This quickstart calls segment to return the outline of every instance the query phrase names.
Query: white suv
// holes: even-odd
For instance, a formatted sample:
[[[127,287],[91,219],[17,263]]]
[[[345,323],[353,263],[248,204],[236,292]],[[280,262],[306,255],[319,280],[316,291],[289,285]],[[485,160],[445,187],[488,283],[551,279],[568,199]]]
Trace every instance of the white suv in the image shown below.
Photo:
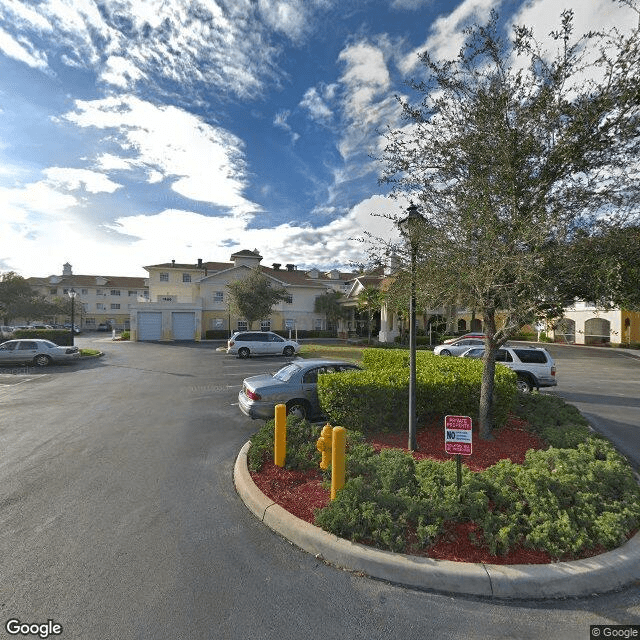
[[[235,332],[228,341],[227,353],[237,355],[241,358],[247,358],[251,355],[282,355],[290,357],[299,351],[299,345],[297,342],[285,339],[275,333],[268,331]]]
[[[496,362],[508,367],[517,373],[517,389],[528,394],[534,388],[557,386],[555,361],[545,349],[536,347],[516,346],[512,347],[504,346],[497,351]],[[474,347],[461,354],[461,357],[475,358],[479,359],[483,357],[485,347]]]

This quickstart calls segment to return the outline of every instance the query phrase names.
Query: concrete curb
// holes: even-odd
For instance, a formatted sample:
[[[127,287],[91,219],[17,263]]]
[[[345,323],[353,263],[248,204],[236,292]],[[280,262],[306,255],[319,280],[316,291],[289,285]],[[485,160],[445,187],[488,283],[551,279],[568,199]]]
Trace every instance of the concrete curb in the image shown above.
[[[371,577],[415,588],[460,594],[499,598],[518,598],[539,599],[588,596],[622,588],[640,580],[640,532],[618,549],[588,559],[547,565],[495,565],[437,560],[383,551],[336,537],[292,515],[263,494],[253,482],[247,467],[247,455],[250,441],[241,448],[234,467],[234,483],[241,498],[249,510],[271,529],[297,546],[329,563],[354,572],[361,572]]]

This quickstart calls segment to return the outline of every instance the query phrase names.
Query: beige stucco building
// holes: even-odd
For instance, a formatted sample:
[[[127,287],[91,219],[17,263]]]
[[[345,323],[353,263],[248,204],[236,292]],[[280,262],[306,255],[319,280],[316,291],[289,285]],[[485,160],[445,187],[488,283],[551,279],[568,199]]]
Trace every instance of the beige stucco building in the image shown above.
[[[246,277],[251,269],[258,268],[277,285],[287,289],[287,297],[273,308],[272,313],[252,329],[273,330],[280,332],[317,331],[327,329],[325,316],[314,311],[315,299],[329,288],[346,293],[355,274],[336,271],[322,272],[316,269],[298,270],[294,264],[281,265],[275,262],[270,268],[261,264],[262,257],[257,250],[244,250],[234,253],[229,263],[197,261],[191,264],[171,262],[144,267],[149,273],[149,299],[131,306],[131,340],[201,340],[210,335],[220,337],[236,330],[245,330],[249,328],[246,320],[235,315],[231,308],[227,286],[232,281]]]
[[[148,286],[147,279],[139,277],[90,275],[74,275],[70,264],[66,263],[63,267],[62,275],[53,275],[46,277],[32,277],[25,279],[33,290],[49,301],[67,297],[70,290],[75,290],[75,324],[86,330],[96,329],[100,324],[106,324],[115,329],[129,329],[130,307],[140,300],[146,300],[148,295]],[[60,319],[66,321],[66,317]]]

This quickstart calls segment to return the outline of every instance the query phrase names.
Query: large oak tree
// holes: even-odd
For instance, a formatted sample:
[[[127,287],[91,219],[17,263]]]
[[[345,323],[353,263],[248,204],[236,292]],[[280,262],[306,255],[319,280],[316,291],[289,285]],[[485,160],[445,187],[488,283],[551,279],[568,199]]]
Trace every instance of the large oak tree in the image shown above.
[[[423,226],[417,230],[419,298],[434,306],[457,303],[475,309],[487,329],[480,406],[480,436],[491,439],[493,382],[497,349],[524,324],[555,313],[579,294],[584,281],[583,264],[573,247],[579,237],[583,243],[594,231],[606,238],[638,217],[640,78],[638,30],[626,35],[614,32],[573,36],[573,12],[564,11],[557,32],[551,34],[552,46],[548,52],[537,43],[530,28],[514,26],[511,39],[501,38],[497,13],[493,13],[487,25],[467,29],[465,44],[456,60],[436,61],[427,52],[421,56],[425,79],[409,82],[420,98],[414,102],[399,98],[406,124],[386,131],[381,159],[382,182],[391,185],[393,195],[413,199],[426,218]],[[636,8],[631,0],[623,3]]]

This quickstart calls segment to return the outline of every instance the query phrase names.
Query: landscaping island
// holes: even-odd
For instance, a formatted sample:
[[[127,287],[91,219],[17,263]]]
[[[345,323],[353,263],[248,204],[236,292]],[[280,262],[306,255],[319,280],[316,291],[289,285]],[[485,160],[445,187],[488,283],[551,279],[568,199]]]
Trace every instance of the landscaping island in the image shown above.
[[[640,527],[640,490],[628,463],[607,440],[593,433],[578,411],[557,397],[537,394],[525,395],[513,393],[502,425],[494,429],[492,441],[480,440],[476,431],[473,435],[473,455],[464,456],[462,488],[457,490],[455,458],[444,451],[444,413],[419,420],[418,451],[411,454],[403,449],[407,439],[405,430],[348,429],[347,482],[334,501],[329,501],[329,472],[321,473],[315,444],[321,427],[292,418],[287,422],[287,456],[284,469],[273,465],[273,423],[268,423],[253,436],[247,462],[253,479],[260,491],[294,515],[341,538],[395,552],[438,559],[496,564],[539,564],[587,558],[621,546]],[[344,395],[345,374],[331,374],[319,382],[319,396],[334,383]],[[443,402],[457,395],[445,389]],[[362,425],[363,413],[358,408],[356,423]],[[339,410],[345,428],[346,409]],[[454,359],[447,359],[447,367],[455,367]],[[367,385],[376,376],[365,376]],[[396,425],[403,423],[401,410]],[[422,407],[430,404],[423,396]],[[456,386],[465,386],[458,377]],[[373,359],[392,357],[377,355]]]

